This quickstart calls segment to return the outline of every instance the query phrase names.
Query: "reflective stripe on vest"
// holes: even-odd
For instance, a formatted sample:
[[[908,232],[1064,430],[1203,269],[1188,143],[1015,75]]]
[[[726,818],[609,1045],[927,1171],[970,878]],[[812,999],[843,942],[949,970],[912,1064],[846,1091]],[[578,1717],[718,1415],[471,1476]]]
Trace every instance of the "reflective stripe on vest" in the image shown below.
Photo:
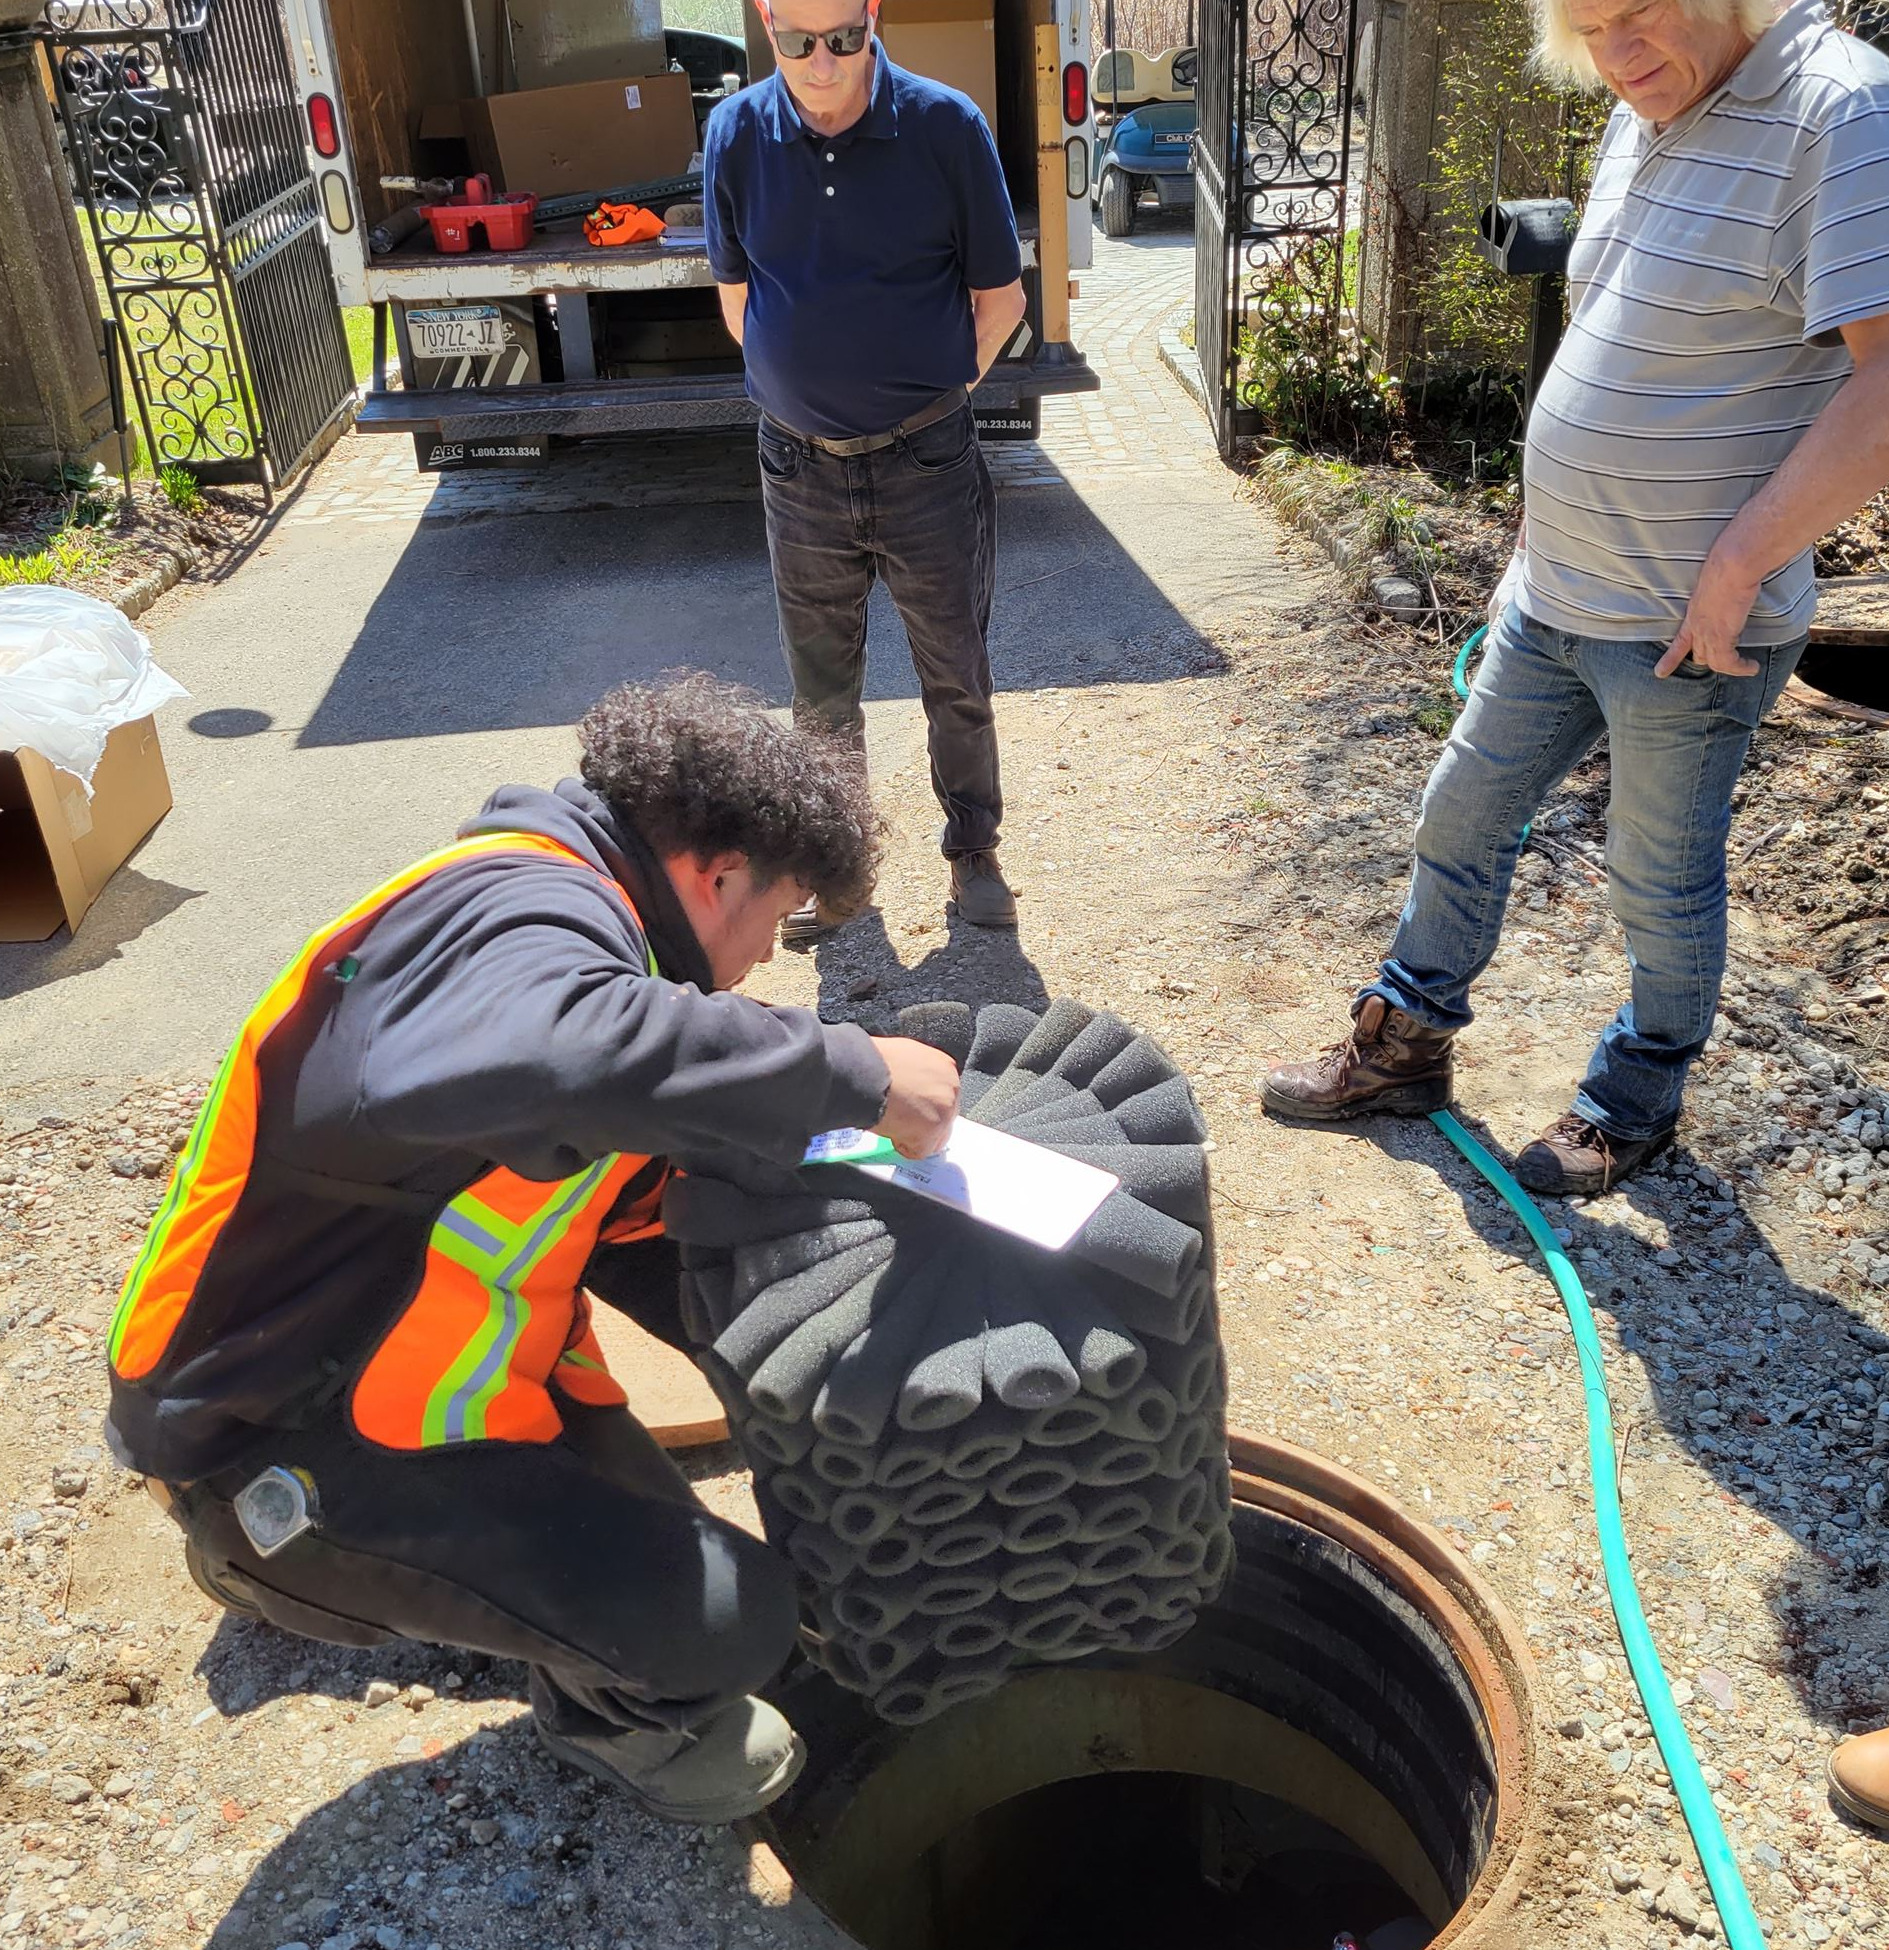
[[[542,1386],[572,1341],[580,1274],[615,1199],[648,1159],[612,1154],[566,1181],[548,1185],[495,1168],[447,1205],[433,1225],[420,1290],[377,1351],[370,1372],[398,1339],[400,1358],[381,1371],[373,1396],[398,1447],[474,1438],[474,1432],[544,1440],[557,1432],[557,1417]],[[237,1207],[253,1161],[259,1106],[258,1058],[262,1044],[298,1003],[319,963],[337,942],[436,871],[488,854],[536,854],[600,872],[545,835],[485,834],[444,848],[391,879],[310,940],[254,1009],[225,1059],[120,1298],[108,1341],[111,1366],[126,1381],[151,1374],[171,1343],[218,1237]],[[648,1234],[660,1185],[638,1205],[639,1236]],[[429,1327],[425,1349],[413,1345],[409,1324]],[[609,886],[634,910],[616,880],[599,873]]]
[[[446,1206],[432,1228],[420,1288],[377,1347],[352,1391],[352,1421],[363,1436],[388,1448],[415,1449],[483,1439],[550,1441],[563,1427],[546,1383],[559,1368],[577,1329],[579,1283],[606,1216],[645,1158],[608,1156],[567,1180],[550,1184],[526,1180],[502,1168],[491,1171]]]

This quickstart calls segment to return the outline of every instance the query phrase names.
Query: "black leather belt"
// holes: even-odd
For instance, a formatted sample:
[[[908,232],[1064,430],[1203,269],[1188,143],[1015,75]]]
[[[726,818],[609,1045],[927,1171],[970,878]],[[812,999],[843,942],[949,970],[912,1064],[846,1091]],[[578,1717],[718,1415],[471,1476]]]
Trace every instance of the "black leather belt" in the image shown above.
[[[832,438],[803,432],[789,426],[770,415],[764,416],[769,424],[782,434],[837,457],[856,457],[890,448],[907,435],[920,431],[945,419],[969,402],[968,388],[959,386],[908,417],[898,425],[884,433],[846,438]]]

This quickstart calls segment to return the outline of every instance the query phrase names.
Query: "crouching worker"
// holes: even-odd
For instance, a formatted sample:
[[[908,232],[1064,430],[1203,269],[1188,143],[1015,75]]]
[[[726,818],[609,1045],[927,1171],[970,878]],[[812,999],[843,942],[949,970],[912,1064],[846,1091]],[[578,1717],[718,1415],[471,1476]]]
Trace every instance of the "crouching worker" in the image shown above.
[[[192,1576],[219,1603],[314,1638],[359,1646],[412,1638],[528,1662],[536,1727],[552,1755],[626,1789],[648,1812],[688,1822],[727,1822],[762,1807],[792,1781],[802,1753],[790,1726],[752,1693],[786,1660],[797,1628],[791,1571],[760,1542],[708,1513],[627,1407],[589,1328],[587,1288],[678,1345],[677,1268],[657,1213],[667,1151],[732,1145],[787,1164],[823,1129],[870,1126],[914,1156],[938,1149],[957,1106],[956,1068],[935,1050],[725,993],[771,955],[780,918],[812,897],[850,909],[867,897],[875,864],[874,817],[855,768],[739,693],[693,678],[609,693],[582,721],[582,783],[500,789],[454,843],[396,876],[313,936],[247,1020],[207,1100],[121,1299],[111,1333],[111,1444],[181,1523]]]

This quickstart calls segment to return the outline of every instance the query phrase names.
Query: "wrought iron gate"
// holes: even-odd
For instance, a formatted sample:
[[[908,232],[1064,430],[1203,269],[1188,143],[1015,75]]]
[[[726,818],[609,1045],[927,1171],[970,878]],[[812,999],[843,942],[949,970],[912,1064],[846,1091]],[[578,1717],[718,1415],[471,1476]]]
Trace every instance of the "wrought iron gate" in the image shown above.
[[[85,205],[108,310],[114,317],[152,464],[186,463],[204,480],[282,484],[354,396],[352,368],[326,250],[322,215],[303,146],[298,107],[277,0],[48,0],[42,28],[75,186]]]
[[[1259,416],[1241,397],[1241,339],[1250,319],[1281,279],[1293,280],[1308,301],[1342,308],[1352,154],[1352,88],[1358,24],[1358,0],[1201,0],[1196,140],[1196,352],[1220,451],[1229,456],[1238,438],[1261,431]]]

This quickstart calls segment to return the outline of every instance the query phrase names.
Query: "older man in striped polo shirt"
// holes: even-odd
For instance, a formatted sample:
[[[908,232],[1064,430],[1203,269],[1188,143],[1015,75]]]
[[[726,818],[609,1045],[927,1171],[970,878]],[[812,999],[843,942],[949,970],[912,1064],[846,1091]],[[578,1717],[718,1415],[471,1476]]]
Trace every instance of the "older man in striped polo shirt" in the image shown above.
[[[1275,1069],[1263,1089],[1270,1110],[1315,1119],[1430,1110],[1449,1101],[1452,1039],[1470,1021],[1469,988],[1494,955],[1524,830],[1544,798],[1604,734],[1612,756],[1607,855],[1611,903],[1628,937],[1631,994],[1603,1033],[1570,1110],[1519,1155],[1517,1173],[1535,1191],[1596,1194],[1671,1143],[1687,1070],[1710,1033],[1727,945],[1725,853],[1732,790],[1753,732],[1792,674],[1814,609],[1811,545],[1889,482],[1889,59],[1830,26],[1820,1],[1730,0],[1537,0],[1546,64],[1618,95],[1571,260],[1572,320],[1526,429],[1524,538],[1501,591],[1472,697],[1426,787],[1410,894],[1387,958],[1353,1006],[1353,1034],[1317,1058]]]

